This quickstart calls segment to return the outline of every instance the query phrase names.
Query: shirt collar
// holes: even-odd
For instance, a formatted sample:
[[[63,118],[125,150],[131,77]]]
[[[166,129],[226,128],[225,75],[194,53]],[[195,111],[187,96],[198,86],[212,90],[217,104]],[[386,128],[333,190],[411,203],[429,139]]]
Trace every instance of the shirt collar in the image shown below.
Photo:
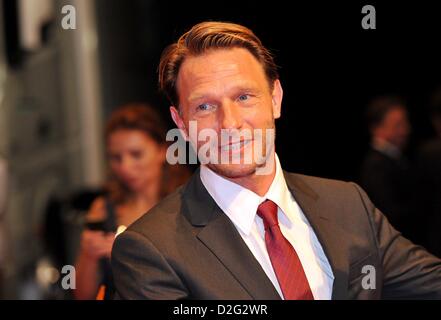
[[[249,235],[255,218],[258,206],[267,199],[271,200],[276,203],[286,216],[288,209],[289,201],[293,199],[289,190],[288,190],[281,166],[277,154],[275,155],[276,169],[276,173],[268,191],[262,198],[252,191],[226,179],[214,172],[205,165],[201,165],[200,176],[203,184],[217,204],[230,219],[244,234]]]
[[[372,148],[394,159],[398,159],[401,157],[401,153],[400,149],[391,143],[383,139],[378,138],[374,138],[372,142]]]

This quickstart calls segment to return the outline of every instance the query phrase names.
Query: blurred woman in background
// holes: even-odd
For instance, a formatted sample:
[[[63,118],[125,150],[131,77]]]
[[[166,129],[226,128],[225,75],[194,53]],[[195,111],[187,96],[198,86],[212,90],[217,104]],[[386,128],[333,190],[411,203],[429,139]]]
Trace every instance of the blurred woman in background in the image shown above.
[[[132,104],[117,109],[111,116],[107,124],[105,135],[110,174],[110,178],[106,188],[106,196],[100,197],[93,202],[87,215],[85,229],[82,234],[80,250],[76,265],[76,289],[74,293],[76,299],[93,299],[97,298],[111,299],[113,294],[113,283],[110,262],[111,251],[115,235],[139,218],[165,196],[173,191],[190,177],[190,172],[186,167],[178,165],[169,165],[166,161],[166,130],[158,113],[151,107],[146,105]]]

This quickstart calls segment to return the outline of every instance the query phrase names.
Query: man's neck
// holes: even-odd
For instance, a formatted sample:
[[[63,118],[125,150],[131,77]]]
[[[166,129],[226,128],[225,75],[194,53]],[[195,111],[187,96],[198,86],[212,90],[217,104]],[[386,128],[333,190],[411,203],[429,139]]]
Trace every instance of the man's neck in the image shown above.
[[[252,174],[245,177],[235,178],[225,178],[230,181],[239,185],[253,192],[262,197],[267,193],[275,177],[276,173],[276,165],[275,152],[268,158],[267,162],[271,162],[264,164],[267,166],[272,164],[271,169],[271,173],[267,174],[259,174],[258,170]]]

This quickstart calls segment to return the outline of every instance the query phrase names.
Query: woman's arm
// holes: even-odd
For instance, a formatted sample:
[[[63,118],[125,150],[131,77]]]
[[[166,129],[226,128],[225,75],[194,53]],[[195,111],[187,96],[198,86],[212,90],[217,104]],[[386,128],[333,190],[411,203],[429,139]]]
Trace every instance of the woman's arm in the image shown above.
[[[113,234],[107,235],[100,231],[84,230],[82,234],[80,249],[76,264],[76,289],[74,292],[75,299],[86,300],[90,300],[95,299],[99,288],[99,284],[101,276],[100,271],[100,259],[104,257],[110,257],[110,254],[114,239]],[[107,214],[105,210],[105,199],[101,197],[94,201],[86,217],[86,222],[93,222],[102,221],[106,219]]]

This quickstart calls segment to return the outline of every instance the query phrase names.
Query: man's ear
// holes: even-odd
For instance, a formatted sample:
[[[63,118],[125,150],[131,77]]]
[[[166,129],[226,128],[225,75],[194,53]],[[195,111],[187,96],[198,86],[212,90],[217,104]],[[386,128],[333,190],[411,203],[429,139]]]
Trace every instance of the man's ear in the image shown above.
[[[184,139],[188,141],[188,132],[184,121],[181,116],[179,111],[178,110],[175,106],[171,106],[170,109],[171,116],[174,122],[178,128],[179,128]]]
[[[272,94],[273,114],[274,119],[276,119],[280,118],[281,114],[281,108],[283,96],[283,90],[280,81],[278,79],[274,81]]]

